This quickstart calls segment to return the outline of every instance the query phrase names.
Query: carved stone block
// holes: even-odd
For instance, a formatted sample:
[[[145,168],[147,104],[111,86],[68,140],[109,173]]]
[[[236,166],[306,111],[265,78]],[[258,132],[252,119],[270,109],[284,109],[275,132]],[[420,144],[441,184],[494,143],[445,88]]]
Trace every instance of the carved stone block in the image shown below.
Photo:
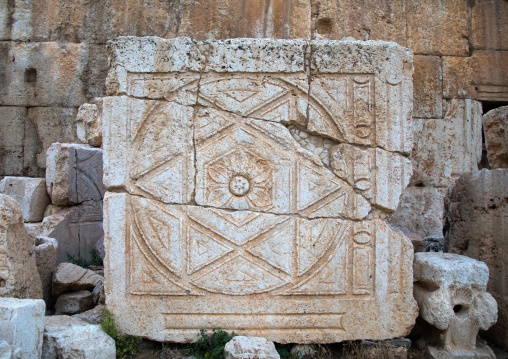
[[[391,43],[250,39],[198,42],[183,38],[169,39],[124,37],[110,43],[112,64],[108,79],[109,97],[102,100],[102,105],[105,186],[111,190],[105,198],[106,298],[121,331],[162,341],[195,342],[200,329],[222,328],[279,342],[320,343],[362,338],[383,339],[405,335],[413,324],[416,313],[412,292],[412,247],[406,237],[376,217],[381,212],[388,216],[395,208],[411,174],[412,127],[410,114],[412,105],[412,56],[408,50]],[[348,149],[343,167],[331,165],[337,153],[330,149],[339,142]],[[317,151],[310,142],[302,145],[301,136],[320,137],[323,148]]]
[[[496,358],[488,346],[478,345],[476,339],[479,329],[488,330],[497,320],[497,304],[492,295],[486,292],[489,271],[485,263],[460,255],[444,253],[415,253],[414,272],[415,283],[414,295],[420,309],[420,317],[432,326],[424,331],[429,353],[435,358]]]

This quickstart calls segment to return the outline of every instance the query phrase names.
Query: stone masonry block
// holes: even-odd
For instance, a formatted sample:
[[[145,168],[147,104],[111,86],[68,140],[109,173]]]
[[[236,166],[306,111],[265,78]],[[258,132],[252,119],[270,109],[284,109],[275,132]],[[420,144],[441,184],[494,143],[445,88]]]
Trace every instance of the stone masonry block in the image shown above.
[[[483,124],[486,147],[487,147],[487,155],[490,167],[492,168],[508,168],[508,106],[503,106],[488,112],[488,113],[483,116]]]
[[[413,116],[420,118],[441,118],[443,113],[442,108],[442,81],[441,58],[436,56],[424,56],[418,55],[414,57],[414,64],[415,70],[413,80],[414,78],[414,103]]]
[[[5,340],[11,345],[21,348],[21,358],[33,359],[37,359],[41,358],[42,352],[43,336],[45,313],[46,306],[43,300],[4,298],[0,298],[0,340]]]
[[[490,0],[488,1],[476,1],[468,3],[471,7],[471,42],[474,49],[501,50],[508,50],[508,42],[506,41],[505,34],[508,33],[508,23],[505,18],[508,18],[508,3],[502,0]]]
[[[50,203],[50,199],[46,191],[46,184],[44,178],[14,177],[5,177],[0,183],[0,192],[14,198],[21,206],[23,213],[23,218],[25,222],[39,222],[43,220],[44,212]]]
[[[25,137],[25,126],[27,111],[25,107],[4,106],[0,106],[0,176],[10,175],[11,176],[18,176],[23,174],[23,156],[24,158],[23,144]]]

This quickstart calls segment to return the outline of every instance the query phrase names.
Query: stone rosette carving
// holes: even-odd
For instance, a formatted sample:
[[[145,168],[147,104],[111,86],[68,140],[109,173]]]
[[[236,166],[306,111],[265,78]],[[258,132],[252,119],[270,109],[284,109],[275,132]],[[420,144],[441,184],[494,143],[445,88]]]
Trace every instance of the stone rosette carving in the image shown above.
[[[412,167],[407,157],[411,150],[412,54],[394,43],[243,39],[198,42],[183,38],[169,39],[124,37],[109,43],[112,63],[108,79],[109,97],[101,99],[104,155],[105,208],[106,285],[107,303],[122,331],[159,340],[184,342],[196,340],[200,329],[219,327],[280,342],[322,343],[353,339],[384,339],[405,335],[415,322],[416,306],[412,296],[412,246],[406,238],[379,219],[391,215],[409,179]],[[317,156],[310,145],[302,147],[287,127],[327,139],[329,154]],[[331,144],[348,147],[346,152]]]

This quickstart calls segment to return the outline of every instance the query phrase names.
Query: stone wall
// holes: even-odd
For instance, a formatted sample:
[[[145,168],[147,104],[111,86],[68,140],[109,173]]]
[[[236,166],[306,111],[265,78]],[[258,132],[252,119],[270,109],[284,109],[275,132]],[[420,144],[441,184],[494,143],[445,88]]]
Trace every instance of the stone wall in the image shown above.
[[[503,36],[508,30],[508,2],[504,0],[432,0],[368,0],[345,2],[307,0],[232,1],[148,0],[143,2],[128,0],[87,1],[83,0],[3,0],[0,4],[0,175],[44,176],[46,151],[53,142],[79,142],[76,133],[76,116],[79,105],[106,94],[105,81],[108,65],[106,42],[121,35],[172,37],[187,36],[199,39],[217,39],[243,37],[330,39],[354,38],[393,41],[414,50],[414,118],[415,144],[412,155],[415,173],[392,222],[425,236],[441,234],[442,200],[444,190],[459,174],[476,169],[481,153],[481,101],[508,101],[508,43]],[[428,224],[422,225],[422,218],[428,218]]]

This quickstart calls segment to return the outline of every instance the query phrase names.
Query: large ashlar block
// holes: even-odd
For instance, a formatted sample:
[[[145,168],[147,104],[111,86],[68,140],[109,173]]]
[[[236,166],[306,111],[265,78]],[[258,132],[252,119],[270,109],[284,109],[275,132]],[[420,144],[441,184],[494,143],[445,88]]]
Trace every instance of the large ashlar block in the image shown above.
[[[46,207],[50,204],[50,199],[46,191],[46,184],[44,178],[14,177],[5,177],[0,183],[0,193],[8,195],[16,200],[21,206],[23,213],[23,218],[25,222],[38,222],[42,221]]]
[[[489,271],[485,263],[460,255],[444,253],[415,253],[414,276],[416,281],[414,289],[414,295],[420,309],[420,317],[432,326],[424,331],[428,349],[433,358],[483,358],[494,359],[495,356],[488,346],[477,344],[477,334],[480,329],[487,330],[497,321],[497,304],[494,298],[486,291]]]
[[[0,194],[0,297],[14,297],[24,299],[37,299],[42,298],[42,292],[41,281],[36,266],[34,248],[34,244],[32,240],[28,235],[23,223],[23,217],[20,205],[12,198],[6,195]]]
[[[403,234],[390,229],[383,220],[368,220],[383,211],[387,216],[394,210],[411,174],[411,163],[407,158],[412,148],[412,54],[394,43],[350,41],[281,41],[265,39],[239,39],[201,42],[183,38],[169,40],[127,37],[110,42],[111,70],[107,78],[110,96],[102,100],[104,163],[104,184],[110,191],[105,198],[106,296],[108,305],[122,331],[162,341],[195,342],[200,329],[222,328],[279,342],[323,343],[352,339],[388,339],[406,334],[415,321],[416,307],[412,295],[412,246]],[[299,144],[288,128],[328,141],[328,154],[315,153]],[[340,142],[348,149],[341,160],[347,165],[330,167],[331,145]]]
[[[446,198],[446,230],[445,235],[447,248],[450,252],[460,254],[483,261],[489,268],[489,280],[487,288],[497,301],[499,308],[499,318],[497,323],[485,333],[490,339],[502,347],[508,348],[508,288],[508,267],[506,263],[506,253],[508,249],[508,169],[483,170],[465,174],[459,178],[453,187],[451,187]]]
[[[67,205],[81,203],[88,201],[101,201],[105,191],[102,181],[103,170],[102,149],[90,148],[82,145],[53,143],[47,152],[46,163],[47,167],[46,172],[46,182],[47,190],[51,198],[53,205]]]
[[[37,299],[28,299],[0,298],[0,340],[5,340],[11,345],[21,348],[21,358],[33,359],[37,359],[41,358],[42,350],[45,313],[46,306],[43,300]]]

